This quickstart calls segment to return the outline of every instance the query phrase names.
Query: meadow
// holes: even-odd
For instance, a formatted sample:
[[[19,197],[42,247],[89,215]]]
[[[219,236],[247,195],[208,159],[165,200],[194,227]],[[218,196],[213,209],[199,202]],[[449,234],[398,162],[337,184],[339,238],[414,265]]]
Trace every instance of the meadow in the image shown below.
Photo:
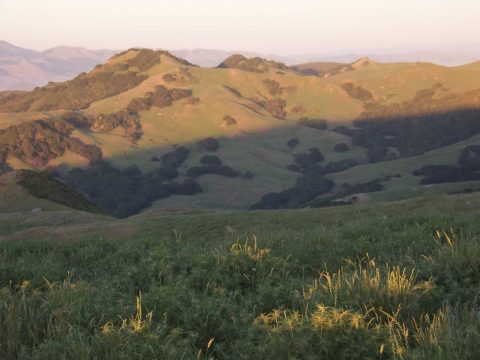
[[[201,211],[176,214],[154,211],[122,220],[73,212],[44,212],[34,221],[29,214],[0,215],[0,359],[400,359],[478,359],[480,340],[480,251],[479,194],[414,199],[402,202],[314,209],[255,212],[215,212]]]

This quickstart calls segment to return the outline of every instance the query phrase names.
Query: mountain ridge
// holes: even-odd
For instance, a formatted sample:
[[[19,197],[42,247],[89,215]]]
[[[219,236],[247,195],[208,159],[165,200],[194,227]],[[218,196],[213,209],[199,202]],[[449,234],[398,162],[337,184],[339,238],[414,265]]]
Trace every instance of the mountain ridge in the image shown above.
[[[448,191],[463,191],[476,182],[476,169],[456,163],[464,148],[475,145],[480,131],[476,119],[480,100],[478,84],[474,75],[479,71],[480,63],[453,68],[424,63],[398,63],[385,64],[362,58],[327,76],[306,76],[283,64],[260,58],[230,57],[225,66],[218,68],[201,68],[168,52],[145,49],[130,49],[113,56],[105,63],[67,82],[50,84],[30,92],[11,93],[0,98],[0,159],[4,166],[14,169],[31,168],[54,172],[68,184],[109,213],[125,217],[150,208],[190,207],[230,209],[320,206],[325,202],[357,198],[376,199],[380,196],[396,199],[412,196],[406,187],[410,186],[420,193],[428,190],[422,181],[431,177],[431,173],[445,171],[447,165],[457,177]],[[447,191],[444,185],[434,187],[441,193]],[[359,197],[355,194],[371,192],[375,194]],[[416,156],[415,164],[407,160]],[[476,148],[470,148],[470,153],[476,154]]]

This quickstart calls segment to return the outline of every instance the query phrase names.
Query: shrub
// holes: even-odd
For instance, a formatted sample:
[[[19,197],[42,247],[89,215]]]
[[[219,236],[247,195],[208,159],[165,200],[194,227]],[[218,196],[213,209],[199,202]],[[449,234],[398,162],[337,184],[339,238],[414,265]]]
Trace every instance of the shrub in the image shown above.
[[[274,100],[269,100],[264,104],[264,108],[271,114],[276,117],[281,118],[285,118],[287,114],[285,110],[286,104],[285,100],[281,99],[272,99]]]
[[[293,149],[301,142],[297,139],[293,138],[289,140],[288,140],[286,144],[286,145],[292,149]]]
[[[315,164],[324,160],[324,157],[318,148],[312,148],[306,153],[302,153],[296,154],[294,159],[296,163],[300,168],[304,170],[307,169]]]
[[[176,81],[176,77],[175,74],[169,73],[162,75],[162,79],[166,82],[174,82]]]
[[[138,51],[136,56],[126,61],[129,66],[137,67],[141,71],[145,71],[151,68],[156,65],[160,64],[161,60],[160,57],[161,53],[153,50],[147,49],[142,49]]]
[[[279,82],[276,81],[271,79],[264,79],[263,82],[264,85],[267,89],[270,95],[274,95],[273,96],[277,95],[281,95],[283,92],[283,90]]]
[[[181,166],[187,158],[190,152],[189,148],[183,147],[181,146],[176,149],[165,154],[161,156],[162,167],[167,168],[177,168]]]
[[[200,151],[209,151],[213,152],[217,151],[220,146],[219,141],[216,139],[212,137],[207,137],[197,142],[197,146]]]
[[[131,100],[127,108],[130,110],[138,112],[143,111],[149,111],[152,105],[152,99],[149,97],[144,97],[142,98],[135,98]]]
[[[339,143],[334,146],[334,151],[337,152],[342,153],[348,151],[349,149],[348,145],[345,143]]]
[[[200,159],[200,163],[204,164],[205,165],[222,165],[222,162],[220,158],[216,156],[210,155],[205,155]]]
[[[310,119],[306,117],[302,117],[298,122],[302,125],[307,127],[316,129],[321,130],[325,130],[328,128],[327,121],[323,119]]]
[[[365,103],[373,101],[373,96],[369,91],[364,88],[360,86],[354,86],[354,84],[350,83],[346,82],[348,83],[343,84],[342,88],[353,98],[361,101]]]
[[[320,195],[327,193],[334,187],[334,183],[329,179],[324,178],[320,175],[312,173],[310,174],[306,174],[298,178],[294,187],[285,190],[278,193],[270,193],[263,196],[258,203],[254,203],[251,207],[251,209],[268,209],[291,208],[298,208],[306,205]]]
[[[222,123],[227,126],[233,126],[237,124],[237,122],[235,118],[229,115],[225,115]]]

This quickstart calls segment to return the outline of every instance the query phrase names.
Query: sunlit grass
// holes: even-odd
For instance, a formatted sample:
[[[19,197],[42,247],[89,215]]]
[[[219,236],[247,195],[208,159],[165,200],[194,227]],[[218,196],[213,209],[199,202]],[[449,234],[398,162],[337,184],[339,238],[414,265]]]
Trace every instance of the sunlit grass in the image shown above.
[[[138,222],[143,232],[121,239],[92,237],[66,241],[39,240],[33,241],[5,241],[0,244],[0,358],[7,359],[51,358],[84,359],[94,358],[239,359],[476,359],[480,342],[478,300],[480,296],[478,275],[480,260],[477,222],[467,217],[458,216],[449,220],[439,217],[419,217],[414,214],[398,214],[385,218],[380,214],[360,215],[345,208],[328,211],[333,218],[323,218],[324,211],[290,211],[266,213],[224,214],[199,214],[164,217],[141,217],[124,222]]]

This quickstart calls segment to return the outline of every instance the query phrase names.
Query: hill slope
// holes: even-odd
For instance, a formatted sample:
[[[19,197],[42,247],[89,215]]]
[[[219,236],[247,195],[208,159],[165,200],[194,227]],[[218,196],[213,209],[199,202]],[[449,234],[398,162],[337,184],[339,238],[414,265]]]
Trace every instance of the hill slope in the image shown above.
[[[436,164],[455,164],[464,146],[476,144],[478,129],[479,90],[475,75],[480,71],[479,63],[453,68],[423,63],[381,64],[365,58],[345,66],[349,71],[337,71],[326,77],[306,77],[282,64],[258,58],[248,59],[240,55],[228,58],[219,68],[201,68],[163,51],[133,49],[114,56],[105,64],[66,83],[52,84],[28,93],[13,93],[0,98],[0,161],[15,169],[30,167],[42,169],[53,166],[66,181],[105,209],[118,215],[127,216],[149,207],[248,208],[270,193],[261,206],[276,207],[305,206],[318,197],[345,195],[346,191],[394,191],[397,198],[412,196],[403,190],[406,184],[422,187],[422,178],[411,176],[416,166],[428,165],[435,152],[443,148]],[[447,191],[461,191],[471,186],[460,182]],[[412,155],[417,156],[408,167],[401,165]],[[371,176],[347,176],[359,173],[365,168]]]
[[[57,211],[71,209],[101,214],[101,210],[82,196],[47,174],[37,172],[29,170],[21,170],[19,171],[9,172],[0,176],[0,213],[8,213],[22,211],[32,211],[37,212],[46,210],[49,211]]]

